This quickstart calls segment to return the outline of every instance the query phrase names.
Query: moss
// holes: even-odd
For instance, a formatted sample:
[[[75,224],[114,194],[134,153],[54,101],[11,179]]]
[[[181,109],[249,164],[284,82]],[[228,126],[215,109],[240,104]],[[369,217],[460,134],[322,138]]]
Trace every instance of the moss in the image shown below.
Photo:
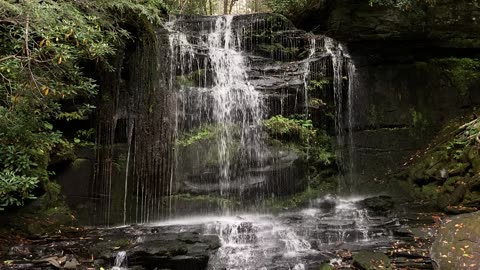
[[[204,126],[199,128],[198,128],[188,132],[179,136],[181,138],[177,139],[176,143],[181,146],[185,147],[205,140],[210,139],[214,137],[218,131],[218,129],[213,126]]]
[[[316,80],[312,80],[309,82],[308,89],[310,91],[322,90],[324,89],[332,83],[331,79],[327,78],[322,78],[324,79]]]
[[[279,14],[270,14],[266,19],[266,21],[269,26],[269,30],[273,32],[277,31],[281,31],[287,29],[285,28],[291,24],[289,20],[284,16]]]
[[[319,183],[315,185],[311,185],[307,187],[307,189],[302,192],[290,196],[280,197],[275,197],[267,199],[265,202],[266,207],[271,209],[275,211],[279,211],[285,209],[291,209],[300,207],[306,205],[309,201],[330,193],[334,192],[336,189],[336,183],[333,178],[325,179]]]
[[[471,206],[475,206],[480,205],[480,201],[477,197],[477,191],[480,191],[480,181],[477,189],[476,181],[477,177],[478,164],[480,164],[480,157],[478,153],[476,138],[480,132],[480,118],[478,118],[466,124],[464,119],[456,119],[447,124],[444,129],[437,137],[434,145],[422,155],[417,155],[417,158],[412,165],[408,168],[408,172],[404,174],[403,178],[408,178],[415,188],[417,198],[429,200],[436,203],[437,207],[445,210],[447,206],[456,206],[464,204]]]
[[[123,239],[119,239],[115,241],[113,245],[116,247],[121,249],[129,246],[130,244],[130,243],[129,239],[125,239],[125,238]]]
[[[436,183],[431,183],[427,185],[421,187],[421,193],[425,199],[434,200],[436,200],[438,197],[439,192],[443,191],[442,190],[441,186],[440,188]]]
[[[271,142],[279,143],[294,149],[313,165],[331,165],[335,156],[334,156],[329,136],[327,135],[325,131],[314,127],[311,120],[294,116],[290,117],[285,117],[281,115],[278,115],[264,121],[266,129],[271,138]]]
[[[366,251],[362,251],[357,253],[352,256],[353,260],[353,265],[360,269],[371,270],[387,270],[392,269],[390,260],[385,254],[381,253]]]
[[[435,59],[431,61],[431,64],[441,69],[450,81],[450,84],[458,90],[462,96],[467,96],[469,88],[477,81],[480,79],[480,60],[475,58],[453,58],[449,58]]]
[[[216,205],[220,207],[230,208],[230,209],[234,207],[239,205],[241,203],[233,199],[228,199],[223,197],[211,195],[194,195],[187,193],[183,194],[181,194],[173,195],[167,198],[164,199],[167,200],[179,200],[191,202],[200,202],[198,203],[204,202]]]
[[[419,112],[414,109],[411,109],[412,124],[414,128],[421,130],[423,130],[427,128],[429,124],[426,118],[423,114],[422,112]]]
[[[290,55],[293,57],[299,57],[301,52],[300,48],[296,47],[285,47],[280,43],[275,43],[271,44],[263,44],[259,45],[259,49],[262,51],[270,53],[281,53],[285,54]]]
[[[201,80],[205,77],[206,73],[205,69],[199,69],[197,70],[192,72],[188,74],[186,74],[182,76],[177,76],[176,79],[176,83],[178,87],[182,86],[187,87],[192,87],[196,85],[199,85]]]

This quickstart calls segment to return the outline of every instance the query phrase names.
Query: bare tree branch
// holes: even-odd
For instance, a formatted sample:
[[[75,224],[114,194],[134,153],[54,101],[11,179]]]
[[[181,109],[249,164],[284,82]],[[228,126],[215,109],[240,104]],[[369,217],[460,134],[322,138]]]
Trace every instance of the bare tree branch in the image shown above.
[[[16,57],[16,55],[10,55],[2,58],[0,58],[0,62],[7,61],[5,60],[11,59]]]

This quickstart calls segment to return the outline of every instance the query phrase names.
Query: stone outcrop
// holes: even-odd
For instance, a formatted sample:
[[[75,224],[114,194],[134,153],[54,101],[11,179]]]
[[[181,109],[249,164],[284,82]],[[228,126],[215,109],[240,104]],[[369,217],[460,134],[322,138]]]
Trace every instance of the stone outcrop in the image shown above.
[[[385,6],[377,4],[369,5],[369,1],[349,0],[325,0],[293,19],[295,24],[301,28],[311,29],[320,33],[326,33],[330,36],[346,42],[389,41],[399,41],[403,43],[414,41],[428,43],[435,46],[453,48],[480,48],[480,7],[477,2],[465,0],[437,0],[431,5],[421,1],[412,1],[414,6],[407,6],[403,9],[390,6]]]
[[[432,246],[431,254],[434,267],[439,270],[444,269],[460,269],[471,270],[478,269],[479,265],[480,247],[480,226],[478,226],[480,219],[480,212],[476,212],[469,214],[461,215],[453,217],[447,217],[444,221]]]
[[[439,0],[430,5],[424,1],[410,1],[415,5],[403,8],[378,4],[369,5],[369,1],[347,0],[324,0],[316,2],[305,11],[291,19],[297,27],[333,37],[346,45],[356,67],[356,81],[352,109],[355,113],[353,120],[353,133],[355,177],[361,179],[383,178],[385,173],[395,171],[417,150],[425,146],[448,120],[469,111],[480,103],[478,76],[460,79],[466,74],[454,70],[462,70],[465,59],[476,59],[480,45],[480,6],[474,1]],[[478,67],[471,70],[478,73]]]

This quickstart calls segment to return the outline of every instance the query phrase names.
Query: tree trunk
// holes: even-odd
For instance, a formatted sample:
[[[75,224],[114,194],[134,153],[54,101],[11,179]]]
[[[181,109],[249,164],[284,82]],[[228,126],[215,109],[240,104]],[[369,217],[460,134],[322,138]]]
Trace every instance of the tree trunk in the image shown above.
[[[224,13],[222,14],[227,15],[228,13],[228,0],[224,0]]]
[[[227,14],[232,14],[233,7],[234,5],[238,0],[231,0],[229,9],[229,13]]]
[[[209,2],[209,8],[210,14],[208,15],[213,15],[213,5],[212,0],[208,0]]]
[[[202,4],[203,8],[203,11],[204,15],[209,15],[208,10],[207,4],[208,6],[207,0],[203,0]]]

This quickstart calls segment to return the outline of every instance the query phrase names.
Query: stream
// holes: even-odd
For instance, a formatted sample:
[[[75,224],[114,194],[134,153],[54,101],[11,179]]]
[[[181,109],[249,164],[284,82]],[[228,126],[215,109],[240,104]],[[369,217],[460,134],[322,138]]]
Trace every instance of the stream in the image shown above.
[[[352,254],[363,250],[380,252],[388,255],[396,269],[433,269],[429,255],[429,248],[436,229],[436,224],[432,216],[436,213],[424,212],[421,205],[398,205],[393,209],[391,199],[387,197],[361,198],[337,198],[333,196],[327,196],[311,202],[309,207],[275,214],[253,214],[249,213],[217,216],[209,215],[181,218],[155,223],[107,228],[67,228],[55,235],[36,236],[28,239],[22,244],[11,247],[8,253],[11,269],[54,269],[57,263],[71,263],[82,270],[91,267],[110,269],[155,269],[159,266],[169,269],[318,269],[327,263],[336,269],[350,269],[353,262]]]

